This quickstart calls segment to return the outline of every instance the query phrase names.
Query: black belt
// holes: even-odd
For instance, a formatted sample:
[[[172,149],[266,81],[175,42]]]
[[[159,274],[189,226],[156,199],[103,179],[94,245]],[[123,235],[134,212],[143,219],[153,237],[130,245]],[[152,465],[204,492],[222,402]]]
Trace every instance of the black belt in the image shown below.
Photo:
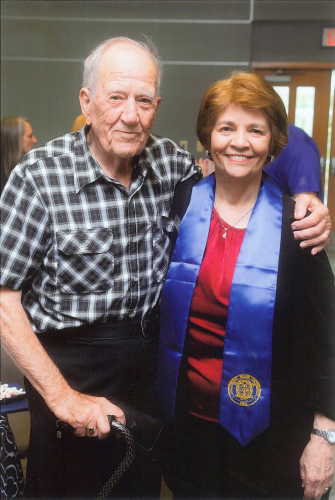
[[[113,335],[120,337],[129,337],[129,334],[134,337],[138,336],[149,337],[159,333],[159,314],[150,314],[150,316],[142,318],[128,320],[122,320],[118,321],[110,318],[106,323],[92,324],[88,324],[77,327],[72,327],[59,330],[49,330],[37,335],[41,341],[51,338],[53,339],[57,338],[72,339],[84,339],[88,342],[90,342],[95,338],[110,338],[110,332],[113,331]]]

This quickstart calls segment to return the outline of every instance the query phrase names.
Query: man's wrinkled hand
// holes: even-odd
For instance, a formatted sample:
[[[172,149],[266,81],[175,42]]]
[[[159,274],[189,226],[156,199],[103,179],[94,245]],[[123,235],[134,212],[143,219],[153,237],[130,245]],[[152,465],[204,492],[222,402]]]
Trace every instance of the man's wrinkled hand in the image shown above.
[[[74,429],[76,435],[82,437],[86,436],[91,437],[96,437],[99,439],[103,439],[107,437],[110,431],[110,425],[106,415],[113,415],[117,421],[125,425],[125,416],[122,410],[110,402],[105,398],[86,395],[70,389],[68,389],[61,399],[53,404],[52,410],[57,418],[71,425]]]
[[[308,194],[301,194],[297,197],[294,216],[297,220],[291,224],[294,232],[294,237],[298,240],[303,240],[300,244],[301,248],[313,247],[311,253],[314,255],[324,249],[329,242],[329,237],[331,230],[331,221],[328,208],[324,206],[316,196]],[[312,212],[307,216],[305,217],[307,211]]]

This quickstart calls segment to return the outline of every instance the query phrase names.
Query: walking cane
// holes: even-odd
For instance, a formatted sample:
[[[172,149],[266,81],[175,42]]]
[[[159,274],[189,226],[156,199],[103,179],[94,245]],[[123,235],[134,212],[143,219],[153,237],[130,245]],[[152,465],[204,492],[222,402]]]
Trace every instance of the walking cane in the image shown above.
[[[114,398],[107,398],[123,410],[126,418],[126,425],[117,422],[111,414],[107,416],[109,423],[126,442],[126,454],[124,458],[108,480],[98,495],[97,500],[105,500],[108,495],[119,482],[125,473],[129,468],[133,462],[135,457],[135,444],[146,451],[151,451],[155,445],[162,430],[162,425],[160,421]],[[74,429],[68,424],[59,420],[56,422],[57,428],[57,436],[61,439],[61,429],[69,428]]]
[[[112,416],[109,415],[108,418],[111,427],[114,427],[126,442],[127,446],[126,455],[122,461],[112,475],[108,480],[98,495],[97,500],[105,500],[110,492],[119,482],[125,473],[129,468],[133,462],[135,457],[135,444],[134,439],[130,430],[124,425],[114,420]]]

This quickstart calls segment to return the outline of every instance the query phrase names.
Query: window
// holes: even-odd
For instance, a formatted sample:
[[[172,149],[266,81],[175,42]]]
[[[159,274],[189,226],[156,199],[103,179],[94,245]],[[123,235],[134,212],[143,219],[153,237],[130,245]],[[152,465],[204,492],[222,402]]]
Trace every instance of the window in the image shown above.
[[[296,98],[295,121],[295,125],[299,127],[305,131],[308,135],[312,137],[313,133],[314,106],[315,98],[315,87],[300,86],[296,90]]]

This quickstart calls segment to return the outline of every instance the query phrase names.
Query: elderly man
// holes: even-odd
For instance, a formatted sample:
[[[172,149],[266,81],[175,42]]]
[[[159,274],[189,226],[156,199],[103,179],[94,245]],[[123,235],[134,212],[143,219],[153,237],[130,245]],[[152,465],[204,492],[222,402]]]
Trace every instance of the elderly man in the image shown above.
[[[114,414],[119,422],[124,422],[124,413],[104,397],[113,396],[149,412],[158,343],[157,305],[169,261],[170,240],[168,235],[174,228],[169,212],[175,187],[178,182],[200,174],[191,155],[169,140],[150,135],[159,103],[159,63],[154,53],[146,45],[123,38],[110,39],[98,46],[85,62],[84,85],[80,92],[81,108],[87,124],[83,130],[54,140],[30,153],[15,169],[2,196],[2,260],[1,329],[3,345],[27,378],[26,386],[31,412],[31,433],[27,474],[27,494],[35,498],[77,497],[84,498],[96,495],[111,471],[122,441],[108,436],[110,429],[106,414]],[[298,206],[301,219],[308,205],[313,214],[296,224],[303,237],[322,247],[327,239],[325,231],[329,226],[326,209],[312,197],[305,197]],[[150,486],[143,457],[138,454],[137,463],[124,478],[116,494],[129,498],[154,496],[156,483]],[[56,436],[56,419],[68,422],[76,434],[60,441]]]

